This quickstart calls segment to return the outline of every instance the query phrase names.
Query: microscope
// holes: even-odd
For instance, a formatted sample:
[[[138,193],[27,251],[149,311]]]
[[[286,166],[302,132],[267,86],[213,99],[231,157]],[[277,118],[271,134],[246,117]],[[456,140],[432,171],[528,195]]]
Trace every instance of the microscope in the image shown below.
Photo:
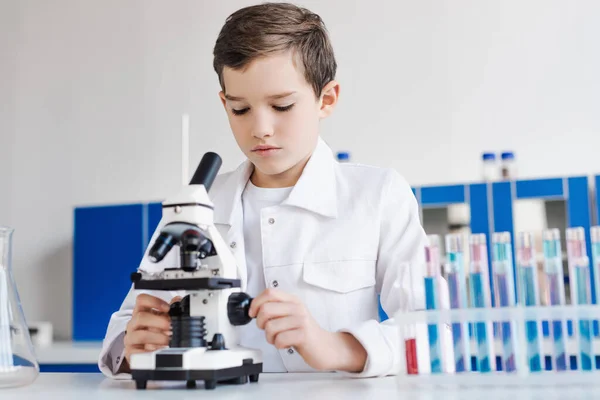
[[[135,289],[148,290],[185,290],[186,294],[181,301],[172,304],[169,311],[171,321],[172,335],[168,348],[152,352],[132,354],[130,365],[131,373],[137,389],[145,389],[148,381],[186,381],[188,389],[196,387],[196,381],[204,381],[205,389],[215,389],[217,383],[244,384],[257,381],[262,369],[262,353],[258,350],[239,347],[237,327],[249,323],[251,319],[248,314],[252,297],[240,291],[241,283],[238,278],[235,258],[213,224],[214,205],[209,198],[208,193],[221,165],[221,159],[217,154],[208,152],[204,155],[189,185],[176,195],[162,203],[163,223],[160,233],[150,248],[148,255],[151,262],[158,263],[175,247],[179,248],[179,265],[168,265],[159,273],[150,274],[140,270],[130,275]]]

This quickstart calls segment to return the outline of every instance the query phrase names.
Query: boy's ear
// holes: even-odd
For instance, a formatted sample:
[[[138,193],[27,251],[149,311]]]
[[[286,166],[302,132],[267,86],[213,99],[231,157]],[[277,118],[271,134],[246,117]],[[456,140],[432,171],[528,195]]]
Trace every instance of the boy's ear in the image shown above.
[[[224,107],[226,110],[226,102],[225,93],[222,91],[220,91],[219,94],[219,96]]]
[[[337,103],[339,96],[340,86],[337,81],[333,80],[326,85],[323,88],[320,100],[320,118],[325,118],[329,116],[333,111]]]

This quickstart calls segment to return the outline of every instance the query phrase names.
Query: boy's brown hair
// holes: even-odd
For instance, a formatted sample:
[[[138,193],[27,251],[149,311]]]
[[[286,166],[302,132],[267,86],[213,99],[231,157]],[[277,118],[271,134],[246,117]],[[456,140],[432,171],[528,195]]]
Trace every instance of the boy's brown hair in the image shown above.
[[[213,65],[218,76],[221,87],[224,92],[223,70],[225,66],[237,70],[244,68],[255,59],[274,53],[291,50],[300,58],[305,78],[319,99],[324,86],[335,78],[337,66],[332,48],[325,25],[318,15],[306,9],[287,3],[266,3],[240,9],[228,17],[218,37],[213,51],[214,57]]]

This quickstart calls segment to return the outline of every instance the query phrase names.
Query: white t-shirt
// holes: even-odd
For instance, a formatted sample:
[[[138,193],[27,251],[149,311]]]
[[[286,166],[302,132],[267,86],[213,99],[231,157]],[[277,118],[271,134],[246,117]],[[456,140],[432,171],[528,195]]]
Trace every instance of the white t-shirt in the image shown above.
[[[242,195],[243,213],[244,243],[247,271],[247,285],[246,292],[254,298],[267,288],[264,274],[261,225],[268,225],[268,218],[263,218],[261,211],[266,208],[279,205],[287,198],[293,187],[283,188],[259,188],[249,180]],[[257,328],[255,319],[240,329],[240,342],[241,346],[260,349],[263,353],[263,359],[278,360],[277,365],[270,365],[269,372],[287,372],[277,349],[266,341],[265,332]]]

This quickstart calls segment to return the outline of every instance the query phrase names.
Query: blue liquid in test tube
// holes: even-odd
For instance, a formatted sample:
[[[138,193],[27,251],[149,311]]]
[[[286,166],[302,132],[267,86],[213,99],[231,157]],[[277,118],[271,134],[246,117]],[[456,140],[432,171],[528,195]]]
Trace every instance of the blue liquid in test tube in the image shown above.
[[[491,308],[491,301],[487,255],[486,234],[475,234],[470,236],[470,267],[469,276],[470,298],[470,306],[473,308]],[[483,373],[495,370],[495,360],[493,348],[494,341],[492,325],[485,322],[477,322],[474,327],[477,344],[477,365],[478,371]]]
[[[562,252],[560,238],[560,232],[557,228],[543,231],[544,270],[548,287],[548,301],[551,306],[561,306],[565,305],[564,275],[563,273]],[[567,368],[565,343],[564,332],[566,332],[563,320],[553,320],[550,324],[550,329],[553,342],[554,355],[553,364],[554,371],[565,371]]]
[[[584,305],[591,304],[591,295],[589,263],[586,250],[586,241],[584,228],[579,227],[567,229],[566,234],[569,266],[571,302],[572,305]],[[590,371],[592,368],[592,355],[593,357],[591,328],[592,324],[590,320],[579,320],[578,324],[579,330],[579,361],[577,364],[579,369],[585,371]]]
[[[450,302],[450,307],[454,309],[468,308],[467,299],[466,276],[463,253],[463,242],[461,234],[451,234],[446,236],[446,244],[447,262],[445,266]],[[452,332],[454,348],[455,370],[458,373],[469,371],[471,362],[469,332],[467,323],[452,323]]]
[[[440,307],[440,291],[439,282],[441,274],[441,267],[439,255],[439,246],[440,240],[438,235],[428,235],[428,243],[425,248],[425,271],[424,276],[426,310],[438,310]],[[440,331],[437,325],[433,324],[429,324],[427,328],[428,332],[431,372],[434,373],[442,373],[442,355],[440,337]]]
[[[523,232],[519,234],[517,242],[517,267],[518,273],[519,303],[525,306],[539,306],[539,292],[537,268],[536,255],[532,233]],[[540,330],[538,321],[534,320],[525,322],[525,331],[527,343],[527,358],[530,371],[537,372],[542,370],[542,363],[539,334]]]
[[[492,237],[493,249],[493,277],[496,307],[515,307],[514,272],[512,259],[511,236],[509,232],[502,232],[500,233],[494,233]],[[500,325],[500,333],[502,341],[504,372],[512,372],[516,370],[516,358],[515,354],[516,340],[516,325],[511,321],[509,322],[502,322]]]
[[[600,304],[600,226],[595,226],[591,228],[592,261],[593,268],[594,274],[594,281],[596,297],[596,304]]]

